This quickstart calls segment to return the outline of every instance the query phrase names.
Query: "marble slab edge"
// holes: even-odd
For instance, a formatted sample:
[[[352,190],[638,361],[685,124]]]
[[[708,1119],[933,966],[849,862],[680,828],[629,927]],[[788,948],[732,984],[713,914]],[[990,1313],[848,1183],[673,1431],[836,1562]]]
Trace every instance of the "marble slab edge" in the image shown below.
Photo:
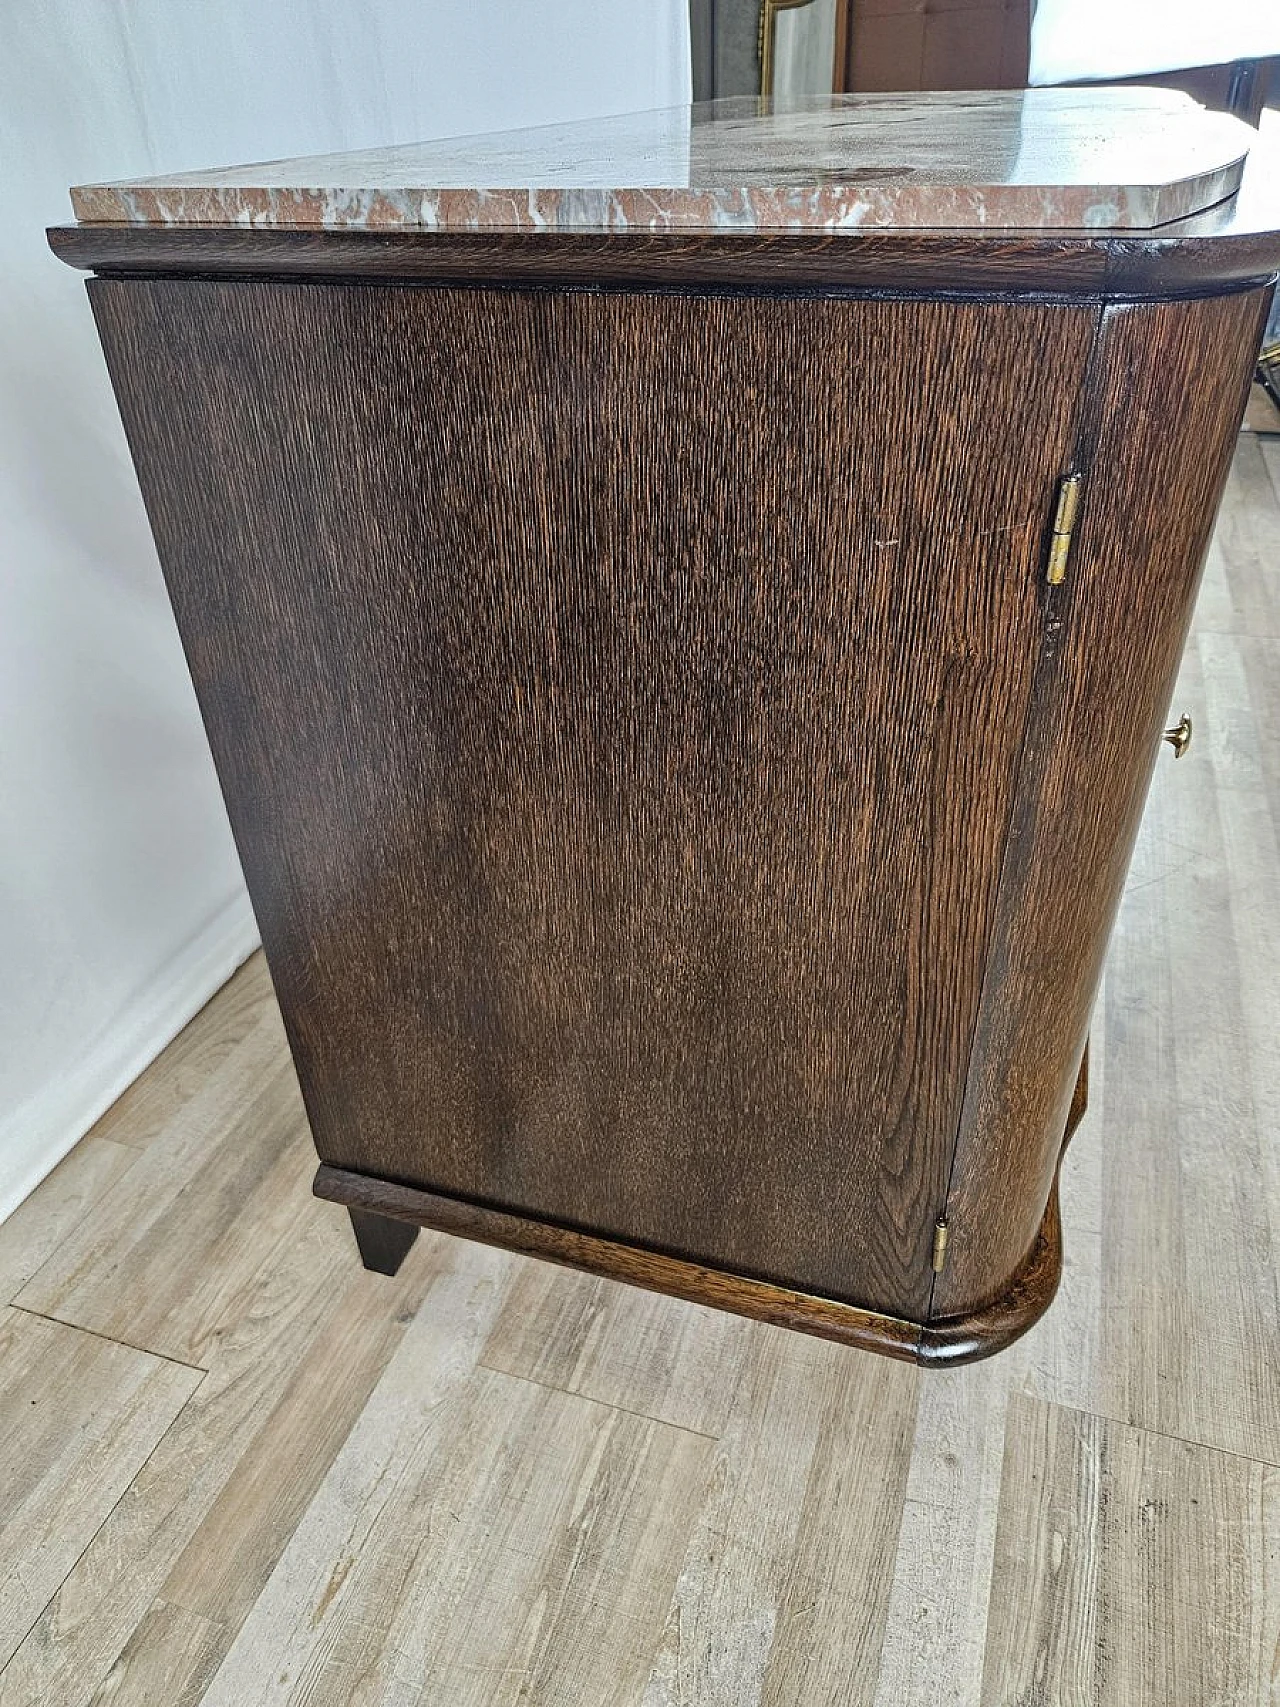
[[[412,229],[426,232],[741,233],[829,233],[908,230],[1144,232],[1177,221],[1232,197],[1240,186],[1246,155],[1205,174],[1164,184],[1117,186],[1079,185],[835,184],[693,189],[450,188],[446,189],[178,185],[87,185],[72,190],[72,206],[79,223],[156,227],[219,226],[258,229],[370,230]]]

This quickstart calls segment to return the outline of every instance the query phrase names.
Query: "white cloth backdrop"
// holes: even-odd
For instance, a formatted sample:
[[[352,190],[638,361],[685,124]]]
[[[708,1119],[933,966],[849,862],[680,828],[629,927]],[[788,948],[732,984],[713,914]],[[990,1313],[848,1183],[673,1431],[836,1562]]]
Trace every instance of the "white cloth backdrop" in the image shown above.
[[[79,276],[53,260],[42,229],[69,218],[66,187],[73,182],[441,136],[680,103],[689,97],[687,0],[553,0],[536,6],[517,0],[224,0],[216,6],[133,0],[128,6],[49,0],[7,7],[0,70],[0,911],[0,1219],[19,1202],[254,946],[256,933]]]
[[[1137,76],[1280,54],[1280,0],[1036,0],[1031,36],[1030,83],[1043,84]]]

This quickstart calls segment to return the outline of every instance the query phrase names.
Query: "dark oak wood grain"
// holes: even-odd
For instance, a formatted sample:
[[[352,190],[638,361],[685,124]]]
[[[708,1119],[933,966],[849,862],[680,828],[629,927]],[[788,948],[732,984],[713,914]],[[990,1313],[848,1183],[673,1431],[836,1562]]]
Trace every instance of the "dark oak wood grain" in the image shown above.
[[[386,1228],[398,1217],[409,1229],[406,1251],[420,1225],[644,1288],[931,1367],[947,1367],[984,1359],[1007,1347],[1034,1324],[1054,1300],[1062,1272],[1062,1236],[1056,1171],[1039,1232],[1026,1261],[994,1304],[968,1314],[920,1323],[860,1309],[838,1301],[694,1264],[619,1241],[605,1240],[570,1229],[320,1164],[312,1187],[319,1198],[347,1205],[358,1232],[362,1220]],[[1088,1106],[1088,1047],[1086,1043],[1059,1152],[1059,1163]],[[394,1247],[395,1240],[382,1233],[379,1240]]]
[[[936,1307],[936,1291],[916,1346],[916,1360],[926,1367],[944,1367],[981,1360],[1007,1347],[1032,1327],[1052,1304],[1060,1283],[1063,1265],[1063,1235],[1059,1197],[1060,1164],[1088,1106],[1089,1074],[1089,1046],[1086,1040],[1074,1081],[1065,1127],[1060,1140],[1048,1199],[1029,1251],[1018,1268],[989,1302],[959,1314],[939,1314]]]
[[[1280,268],[1279,193],[1252,212],[1221,208],[1140,236],[1005,231],[885,231],[775,234],[459,233],[89,225],[51,228],[48,238],[56,254],[71,265],[105,273],[356,278],[445,283],[628,287],[771,288],[940,293],[1177,296],[1271,279]]]
[[[1056,1174],[1037,1239],[1025,1263],[999,1299],[979,1312],[921,1323],[858,1308],[847,1303],[693,1263],[619,1241],[602,1239],[527,1216],[514,1216],[486,1207],[320,1164],[312,1187],[319,1198],[347,1205],[350,1215],[388,1226],[398,1217],[409,1229],[408,1247],[418,1227],[430,1228],[650,1290],[929,1367],[948,1367],[984,1359],[1007,1347],[1035,1324],[1054,1299],[1062,1271],[1062,1243]],[[1087,1065],[1082,1066],[1062,1147],[1063,1152],[1083,1114],[1087,1097]]]
[[[1075,460],[1085,473],[1085,500],[1066,580],[1046,593],[1044,652],[1038,669],[948,1206],[951,1229],[947,1267],[935,1290],[933,1310],[941,1316],[980,1308],[998,1295],[1004,1277],[1022,1266],[1039,1229],[1106,948],[1136,832],[1268,304],[1267,291],[1195,301],[1109,308],[1105,314]]]
[[[434,1225],[933,1364],[987,1355],[1025,1329],[1051,1300],[1061,1265],[1056,1168],[1086,1098],[1088,1017],[1227,461],[1280,252],[1280,202],[1262,145],[1236,201],[1149,234],[912,231],[685,235],[83,227],[49,233],[62,258],[105,274],[89,286],[323,1161],[319,1189],[352,1207],[363,1251],[394,1267],[401,1242],[376,1216]],[[1047,586],[1043,559],[1058,477],[1082,474],[1084,503],[1064,583]],[[939,1215],[950,1238],[941,1274],[930,1260]]]
[[[1082,306],[417,291],[260,284],[97,281],[93,297],[323,1160],[338,1166],[523,1213],[899,1316],[925,1314],[933,1224],[944,1200],[1041,627],[1040,548],[1056,481],[1068,455],[1096,312]]]
[[[1024,1334],[1049,1307],[1055,1298],[1062,1274],[1062,1234],[1057,1175],[1055,1171],[1047,1202],[1030,1249],[1017,1269],[1005,1277],[1000,1292],[983,1305],[956,1315],[932,1315],[921,1329],[916,1348],[916,1361],[930,1367],[945,1367],[982,1360],[1007,1347]]]
[[[313,1186],[318,1197],[387,1218],[398,1217],[416,1227],[426,1227],[662,1293],[907,1360],[915,1359],[921,1325],[792,1289],[557,1226],[526,1216],[514,1216],[475,1204],[321,1164]]]

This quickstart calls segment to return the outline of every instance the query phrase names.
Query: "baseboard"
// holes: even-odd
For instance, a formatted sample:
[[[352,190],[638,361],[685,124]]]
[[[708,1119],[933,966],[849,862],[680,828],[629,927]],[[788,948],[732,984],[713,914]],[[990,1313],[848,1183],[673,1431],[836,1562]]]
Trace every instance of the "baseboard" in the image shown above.
[[[240,892],[205,924],[110,1023],[47,1091],[26,1102],[0,1124],[0,1221],[4,1220],[40,1183],[258,945],[258,932],[246,893]]]

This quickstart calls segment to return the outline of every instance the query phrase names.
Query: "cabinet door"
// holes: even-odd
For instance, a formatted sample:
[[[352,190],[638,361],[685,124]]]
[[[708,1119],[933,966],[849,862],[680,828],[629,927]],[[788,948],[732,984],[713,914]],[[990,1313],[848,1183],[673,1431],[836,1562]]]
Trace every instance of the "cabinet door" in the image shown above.
[[[1104,313],[1091,365],[1091,394],[1077,457],[1086,493],[1063,583],[1051,590],[1024,751],[1023,775],[1010,835],[952,1180],[947,1263],[932,1300],[935,1315],[961,1314],[1006,1291],[1037,1233],[1058,1163],[1064,1122],[1215,516],[1231,458],[1268,303],[1266,289],[1195,300],[1111,304]]]
[[[96,281],[92,294],[322,1157],[336,1165],[554,1221],[911,1318],[928,1306],[932,1222],[944,1203],[1042,621],[1044,527],[1070,450],[1095,308],[723,293],[635,294],[253,282]]]

